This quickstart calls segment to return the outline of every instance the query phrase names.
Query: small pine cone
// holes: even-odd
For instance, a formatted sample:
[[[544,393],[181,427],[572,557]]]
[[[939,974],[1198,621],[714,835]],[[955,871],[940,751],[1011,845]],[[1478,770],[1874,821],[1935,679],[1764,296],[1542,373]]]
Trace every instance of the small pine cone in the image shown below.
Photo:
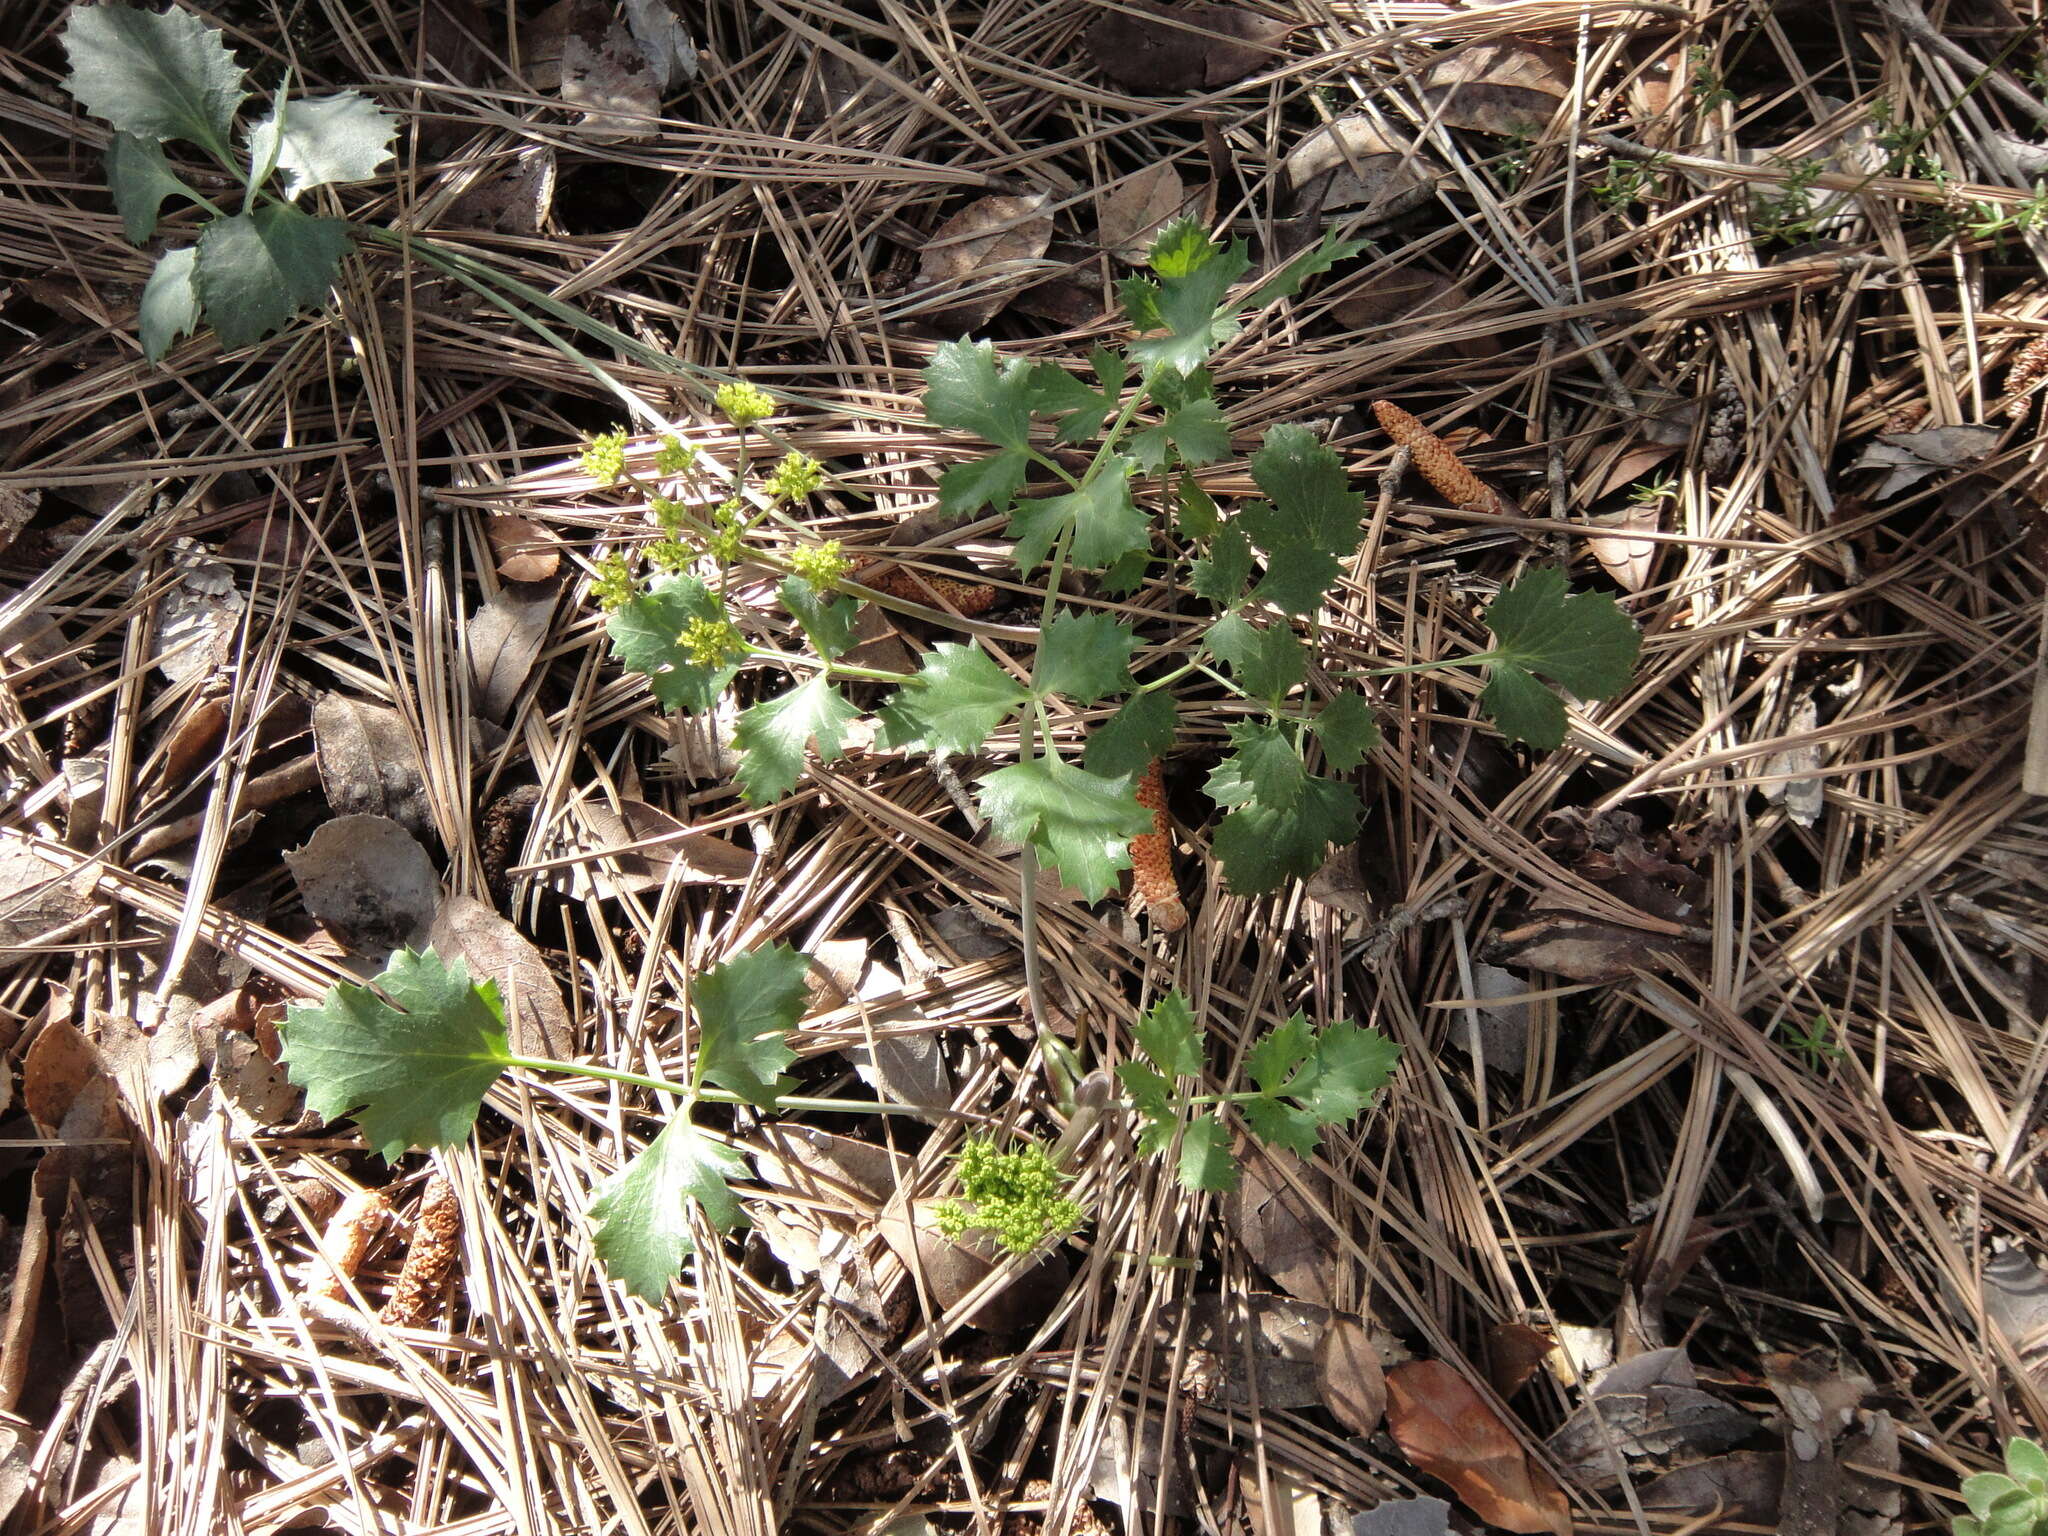
[[[1139,778],[1136,785],[1137,802],[1152,812],[1154,831],[1134,838],[1131,847],[1134,891],[1154,930],[1172,933],[1184,927],[1188,919],[1172,868],[1169,819],[1163,790],[1160,762],[1155,758]]]
[[[2009,419],[2018,420],[2026,411],[2022,397],[2048,374],[2048,331],[2037,335],[2016,354],[2009,368],[2005,382],[2006,392],[2011,399],[2007,409]]]
[[[1451,447],[1421,424],[1415,417],[1388,401],[1374,401],[1371,408],[1380,426],[1396,443],[1410,450],[1413,464],[1429,484],[1455,506],[1463,509],[1505,513],[1510,511],[1502,498],[1471,471]]]
[[[987,584],[970,584],[942,576],[917,573],[898,567],[871,575],[867,573],[875,562],[870,562],[856,570],[854,579],[875,590],[904,601],[930,605],[935,596],[962,616],[971,617],[987,611],[996,601],[996,588]]]
[[[368,1254],[371,1244],[392,1213],[386,1197],[378,1190],[361,1190],[347,1197],[329,1220],[320,1241],[323,1257],[314,1259],[307,1287],[308,1294],[338,1302],[344,1297],[344,1278],[354,1278]]]
[[[423,1192],[413,1238],[389,1298],[379,1318],[392,1326],[422,1327],[437,1308],[443,1287],[457,1257],[461,1224],[461,1210],[453,1185],[438,1171],[429,1178]]]

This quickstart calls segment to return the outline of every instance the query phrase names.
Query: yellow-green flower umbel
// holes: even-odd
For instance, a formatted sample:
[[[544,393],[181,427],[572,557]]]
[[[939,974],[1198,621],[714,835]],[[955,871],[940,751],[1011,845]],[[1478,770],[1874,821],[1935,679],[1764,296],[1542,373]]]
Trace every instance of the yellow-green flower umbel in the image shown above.
[[[766,392],[749,383],[735,382],[719,386],[715,395],[715,406],[733,426],[743,431],[774,414],[774,401]]]
[[[831,540],[817,545],[801,546],[790,554],[791,571],[820,593],[835,591],[840,583],[852,571],[854,562],[844,554],[839,540]]]
[[[625,475],[625,446],[628,435],[622,426],[610,432],[593,435],[583,453],[581,463],[583,470],[600,486],[611,486]]]
[[[821,464],[803,453],[792,451],[781,460],[765,480],[764,491],[773,499],[794,503],[803,500],[818,490],[824,482],[824,471]]]

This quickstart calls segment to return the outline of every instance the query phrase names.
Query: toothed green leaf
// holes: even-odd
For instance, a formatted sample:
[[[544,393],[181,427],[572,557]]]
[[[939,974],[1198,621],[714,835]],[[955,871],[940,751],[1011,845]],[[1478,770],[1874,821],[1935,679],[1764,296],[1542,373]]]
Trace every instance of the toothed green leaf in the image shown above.
[[[778,1095],[792,1086],[791,1080],[777,1075],[795,1059],[785,1037],[802,1019],[808,996],[809,958],[786,944],[778,943],[735,955],[695,978],[690,1002],[698,1023],[697,1076],[764,1108],[773,1108]]]
[[[229,350],[251,345],[284,326],[297,309],[324,305],[352,240],[346,220],[311,217],[288,205],[266,202],[252,211],[208,221],[199,232],[194,280],[208,321]]]
[[[1530,571],[1513,587],[1503,591],[1486,612],[1485,621],[1494,634],[1494,661],[1479,703],[1508,739],[1550,749],[1563,743],[1567,718],[1562,704],[1535,680],[1539,676],[1560,684],[1582,699],[1608,699],[1628,685],[1642,640],[1634,622],[1605,594],[1569,593],[1565,573],[1552,567]]]
[[[1204,642],[1206,649],[1229,666],[1234,680],[1252,697],[1269,701],[1279,701],[1305,678],[1306,662],[1305,650],[1291,628],[1278,622],[1261,628],[1251,625],[1241,614],[1227,614],[1208,630]]]
[[[744,1216],[727,1180],[747,1178],[748,1167],[742,1155],[710,1137],[686,1119],[676,1117],[667,1124],[652,1143],[601,1187],[589,1210],[594,1226],[594,1248],[609,1274],[645,1301],[659,1301],[694,1249],[687,1215],[689,1203],[696,1202],[713,1228],[727,1231],[743,1224]]]
[[[200,196],[173,172],[158,141],[118,132],[110,142],[104,166],[115,205],[122,218],[125,237],[133,244],[142,245],[153,235],[159,221],[161,205],[169,197],[181,197],[197,204]]]
[[[1210,773],[1205,788],[1216,804],[1235,807],[1255,801],[1275,811],[1291,810],[1299,802],[1309,777],[1303,760],[1290,739],[1278,726],[1264,722],[1243,722],[1228,728],[1234,751]]]
[[[1141,1017],[1134,1030],[1135,1039],[1141,1051],[1169,1078],[1183,1076],[1200,1077],[1204,1063],[1202,1043],[1191,1008],[1179,991],[1169,992]]]
[[[467,1138],[483,1098],[509,1061],[504,1009],[494,982],[473,983],[462,959],[446,965],[435,953],[399,950],[370,988],[343,983],[329,989],[317,1005],[290,1005],[280,1029],[283,1061],[291,1081],[306,1089],[308,1108],[327,1121],[353,1115],[366,1140],[389,1163],[411,1149],[451,1146]]]
[[[835,659],[843,655],[857,643],[856,627],[859,606],[852,597],[823,594],[800,577],[790,576],[781,583],[778,592],[784,606],[799,622],[826,659]]]
[[[1021,571],[1031,572],[1046,559],[1059,533],[1068,526],[1074,530],[1069,555],[1076,568],[1104,569],[1129,552],[1150,547],[1149,521],[1135,506],[1128,481],[1134,466],[1128,458],[1114,454],[1079,490],[1048,498],[1018,501],[1007,531],[1015,543],[1014,557]]]
[[[1380,743],[1380,734],[1371,706],[1359,695],[1346,693],[1333,698],[1311,721],[1309,726],[1321,744],[1326,762],[1336,771],[1348,772],[1357,768]]]
[[[986,505],[999,513],[1008,511],[1017,493],[1023,486],[1028,468],[1028,456],[1020,449],[1005,449],[995,454],[952,465],[940,477],[939,498],[941,510],[956,516],[970,516]]]
[[[1250,895],[1273,891],[1287,878],[1307,878],[1324,864],[1330,844],[1355,837],[1361,813],[1357,797],[1348,786],[1326,779],[1308,778],[1295,805],[1281,810],[1254,800],[1226,816],[1214,832],[1213,847],[1233,892]]]
[[[1101,613],[1063,613],[1056,616],[1044,632],[1037,652],[1034,687],[1041,696],[1061,695],[1085,706],[1106,697],[1126,692],[1133,686],[1129,663],[1136,643],[1134,630]]]
[[[916,680],[899,691],[883,714],[886,746],[905,747],[921,741],[934,752],[969,755],[980,752],[992,734],[1031,696],[1025,685],[1000,667],[978,648],[944,641],[927,654]]]
[[[923,404],[927,419],[936,425],[968,432],[1005,449],[1024,450],[1030,433],[1031,367],[1021,360],[1010,360],[999,372],[992,343],[963,340],[939,344],[933,362],[922,372],[927,385]]]
[[[1243,595],[1252,564],[1251,546],[1242,530],[1233,523],[1224,526],[1214,535],[1208,555],[1193,562],[1190,575],[1190,587],[1194,593],[1221,608],[1228,608]]]
[[[1231,1147],[1230,1132],[1218,1114],[1209,1113],[1192,1120],[1184,1129],[1176,1173],[1181,1186],[1193,1191],[1226,1192],[1236,1189],[1239,1179],[1239,1168]]]
[[[398,128],[398,120],[359,92],[351,90],[327,96],[282,100],[250,129],[251,153],[265,152],[274,141],[276,174],[282,193],[290,200],[317,186],[366,180],[392,155],[392,147]]]
[[[67,14],[63,43],[73,71],[64,84],[85,109],[125,133],[156,141],[178,138],[225,151],[239,104],[248,96],[242,85],[244,75],[220,30],[205,25],[198,16],[174,6],[163,13],[119,5],[73,5]]]
[[[1135,776],[1172,747],[1177,729],[1177,711],[1170,695],[1162,689],[1134,695],[1116,713],[1090,736],[1084,752],[1084,765],[1089,772],[1108,778]]]
[[[982,782],[978,803],[999,836],[1013,843],[1031,842],[1066,883],[1079,889],[1088,900],[1097,900],[1115,886],[1118,871],[1130,866],[1130,839],[1152,830],[1152,813],[1137,802],[1131,778],[1105,779],[1056,759],[1034,758],[997,771]]]
[[[201,321],[201,304],[194,278],[197,254],[195,246],[166,251],[156,262],[139,301],[138,332],[146,356],[151,362],[159,361],[180,337],[195,333]]]
[[[681,634],[690,621],[723,622],[725,614],[722,602],[701,580],[689,574],[659,577],[646,591],[612,612],[606,625],[614,653],[625,666],[646,676],[657,700],[666,708],[697,714],[709,712],[740,669],[736,661],[710,668],[692,660],[681,644]]]
[[[820,761],[829,762],[841,755],[845,729],[861,716],[821,671],[785,693],[753,705],[738,716],[732,742],[740,757],[735,774],[747,799],[755,805],[766,804],[787,795],[803,774],[806,746],[815,738]]]

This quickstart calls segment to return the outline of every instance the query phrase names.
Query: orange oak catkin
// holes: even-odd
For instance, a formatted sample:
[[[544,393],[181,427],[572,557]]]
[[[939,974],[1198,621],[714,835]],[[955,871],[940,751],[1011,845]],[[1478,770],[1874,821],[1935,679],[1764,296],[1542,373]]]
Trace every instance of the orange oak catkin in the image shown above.
[[[453,1185],[438,1171],[430,1177],[423,1191],[413,1237],[388,1301],[380,1313],[380,1320],[392,1326],[421,1327],[435,1312],[444,1284],[456,1260],[461,1228],[461,1209]]]
[[[320,1240],[322,1255],[313,1261],[307,1288],[309,1295],[338,1302],[344,1297],[344,1279],[352,1279],[361,1267],[376,1236],[392,1213],[386,1197],[377,1190],[359,1190],[346,1198],[327,1223]]]
[[[2010,419],[2017,420],[2025,414],[2026,406],[2023,396],[2048,373],[2048,331],[2036,336],[2019,351],[2009,367],[2005,382],[2006,392],[2012,397],[2007,413]]]
[[[1136,782],[1137,801],[1152,813],[1154,831],[1134,838],[1131,847],[1134,891],[1154,928],[1162,932],[1176,932],[1187,923],[1187,912],[1181,899],[1172,866],[1170,846],[1170,825],[1163,789],[1160,760],[1154,759]]]
[[[996,589],[991,585],[966,583],[942,576],[917,573],[898,567],[869,575],[872,564],[856,570],[854,579],[875,590],[904,601],[930,605],[935,595],[963,616],[971,617],[985,612],[996,602]]]
[[[1450,447],[1406,411],[1388,401],[1375,401],[1370,408],[1383,430],[1398,444],[1409,449],[1414,467],[1430,485],[1455,506],[1463,509],[1496,512],[1508,512],[1502,498],[1475,475]]]

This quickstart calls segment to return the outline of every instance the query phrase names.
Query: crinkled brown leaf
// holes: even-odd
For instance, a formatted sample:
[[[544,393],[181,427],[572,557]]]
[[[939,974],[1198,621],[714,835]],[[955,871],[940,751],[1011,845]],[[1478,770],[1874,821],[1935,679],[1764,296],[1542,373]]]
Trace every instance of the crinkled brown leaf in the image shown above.
[[[1435,63],[1425,76],[1424,99],[1448,126],[1503,136],[1534,134],[1549,122],[1570,90],[1575,73],[1572,54],[1548,45],[1509,40],[1477,44],[1457,50]]]
[[[508,582],[470,617],[466,635],[473,679],[472,705],[481,717],[502,724],[532,670],[548,635],[559,590],[558,583],[548,581],[533,583]]]
[[[1043,211],[1049,200],[1045,193],[1018,196],[996,195],[976,199],[947,219],[923,245],[919,268],[919,282],[937,296],[972,287],[933,318],[947,327],[971,330],[987,322],[1006,305],[1017,284],[996,284],[992,292],[980,286],[1001,276],[1004,269],[1035,261],[1044,255],[1053,235],[1053,218]]]
[[[1387,1372],[1387,1425],[1399,1448],[1417,1469],[1441,1481],[1487,1523],[1517,1533],[1553,1532],[1567,1536],[1571,1529],[1569,1503],[1561,1487],[1539,1466],[1532,1464],[1516,1434],[1454,1368],[1441,1360],[1415,1361]]]
[[[319,827],[303,848],[283,854],[307,909],[348,949],[378,964],[400,945],[416,946],[424,941],[440,900],[439,878],[425,849],[395,819],[359,814],[335,818]]]
[[[576,1044],[569,1014],[557,983],[538,949],[510,922],[482,902],[466,895],[452,894],[443,900],[433,920],[429,941],[443,960],[466,959],[472,979],[494,981],[506,1006],[509,1043],[516,1054],[567,1059],[575,1054]]]
[[[1345,117],[1323,125],[1305,136],[1288,154],[1281,169],[1290,216],[1312,218],[1342,210],[1367,209],[1377,219],[1391,219],[1429,198],[1438,170],[1435,160],[1366,117]]]
[[[1675,962],[1696,970],[1705,968],[1706,946],[1698,942],[1585,917],[1574,913],[1544,911],[1532,913],[1514,926],[1489,936],[1478,953],[1487,963],[1522,971],[1542,971],[1574,981],[1603,982],[1625,979],[1638,967],[1658,971],[1670,969]]]
[[[1128,0],[1114,9],[1106,9],[1084,39],[1092,59],[1107,79],[1138,92],[1177,93],[1226,85],[1282,63],[1289,24],[1239,6],[1199,3],[1171,6],[1144,0]]]
[[[1158,232],[1166,224],[1181,216],[1201,216],[1194,211],[1204,200],[1203,189],[1188,190],[1177,168],[1168,160],[1143,167],[1097,193],[1098,240],[1102,248],[1129,265],[1144,265]]]
[[[1225,1216],[1249,1257],[1280,1289],[1302,1300],[1329,1307],[1336,1299],[1336,1269],[1340,1253],[1327,1220],[1316,1213],[1315,1205],[1331,1209],[1329,1179],[1318,1170],[1285,1152],[1260,1150],[1244,1158],[1239,1186],[1224,1199]],[[1295,1191],[1297,1183],[1314,1201]]]
[[[508,514],[497,514],[484,519],[485,530],[491,544],[498,574],[507,581],[523,583],[543,581],[555,575],[560,565],[560,539],[549,529],[529,518]]]
[[[1323,1404],[1353,1435],[1366,1436],[1376,1432],[1387,1406],[1387,1388],[1379,1353],[1364,1322],[1356,1317],[1333,1316],[1314,1353]]]
[[[389,816],[417,835],[432,829],[429,801],[412,735],[397,710],[332,692],[321,695],[313,709],[313,728],[321,785],[330,806],[337,815],[368,814]]]

